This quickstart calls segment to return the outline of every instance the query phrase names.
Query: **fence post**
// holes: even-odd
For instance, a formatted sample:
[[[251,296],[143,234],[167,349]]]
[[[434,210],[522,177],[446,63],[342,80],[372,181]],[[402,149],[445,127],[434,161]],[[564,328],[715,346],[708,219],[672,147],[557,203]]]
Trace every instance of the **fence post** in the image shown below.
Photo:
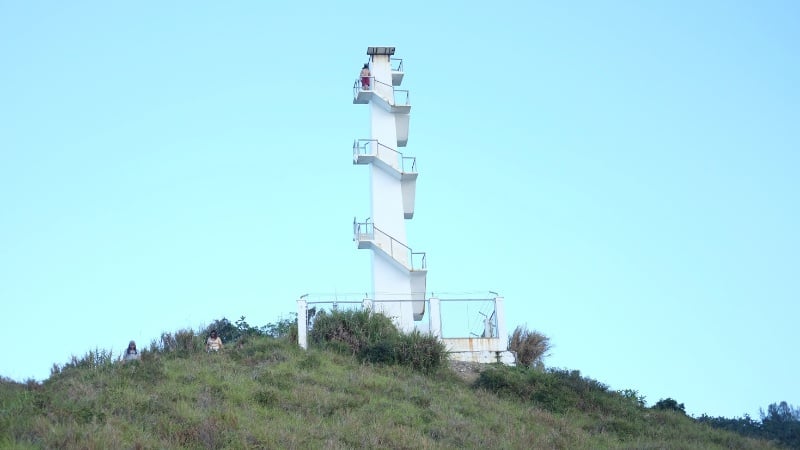
[[[297,300],[298,304],[297,327],[298,325],[298,344],[302,349],[307,349],[307,323],[308,325],[307,316],[307,301],[302,297]]]
[[[439,339],[443,338],[441,337],[441,322],[440,301],[437,297],[432,297],[429,302],[430,314],[430,330],[431,334]]]
[[[504,309],[504,298],[499,296],[495,298],[495,312],[497,316],[497,330],[500,348],[504,349],[508,349],[508,335],[506,327],[506,323]]]

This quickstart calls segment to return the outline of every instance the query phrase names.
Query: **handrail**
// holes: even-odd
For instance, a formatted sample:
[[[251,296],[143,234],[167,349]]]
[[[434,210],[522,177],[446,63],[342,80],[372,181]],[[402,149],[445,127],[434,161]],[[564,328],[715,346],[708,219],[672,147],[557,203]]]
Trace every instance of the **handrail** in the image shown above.
[[[468,306],[466,309],[466,314],[468,318],[467,331],[471,336],[482,338],[496,339],[501,337],[499,325],[497,298],[477,299],[443,299],[436,297],[434,293],[430,293],[432,298],[438,298],[439,303],[450,302],[467,302],[472,301],[476,302],[481,301],[484,305],[478,310],[476,315],[470,314]],[[483,307],[489,306],[488,311]],[[444,336],[444,329],[441,334]]]
[[[398,103],[396,97],[397,92],[398,93],[405,93],[405,101],[402,105],[410,105],[410,94],[408,90],[403,90],[393,89],[394,103],[396,106]]]
[[[363,77],[359,76],[354,83],[354,91],[356,91],[356,95],[358,90],[369,91],[374,91],[374,87],[377,82],[383,85],[391,87],[391,86],[385,83],[375,80],[374,76]],[[369,82],[367,88],[364,87],[363,78],[367,78]]]
[[[394,259],[410,268],[410,270],[425,270],[427,266],[426,263],[426,252],[415,252],[405,244],[401,242],[374,225],[369,218],[362,222],[358,222],[354,217],[354,241],[360,241],[362,236],[366,236],[369,240],[376,241],[376,232],[383,238],[389,240],[389,248],[388,253]],[[415,256],[421,260],[419,268],[415,268]],[[400,259],[399,256],[404,256],[404,259]]]
[[[403,59],[401,58],[390,58],[390,63],[399,61],[399,63],[397,66],[397,68],[393,67],[391,69],[392,71],[397,72],[403,72]]]
[[[354,218],[353,224],[354,236],[354,241],[358,241],[360,230],[362,224],[366,226],[369,225],[370,218],[367,218],[364,223],[361,223],[357,222],[357,218],[355,216]]]
[[[417,173],[416,162],[416,157],[408,157],[402,156],[403,161],[410,159],[411,160],[411,171],[406,173]],[[405,167],[405,164],[401,164],[401,166]]]
[[[403,155],[403,153],[393,148],[387,146],[381,143],[376,139],[358,139],[354,141],[353,150],[354,160],[360,155],[374,155],[381,159],[381,148],[394,152],[401,173],[416,173],[416,157],[408,157]],[[410,170],[406,170],[407,165],[406,162],[409,162],[410,166]],[[372,151],[372,147],[375,147],[375,151]]]
[[[374,77],[358,77],[355,81],[353,87],[354,93],[354,97],[358,95],[358,91],[361,90],[366,91],[370,91],[373,90],[369,87],[365,89],[364,88],[362,84],[362,78],[365,78],[374,79]],[[370,87],[372,85],[371,81],[370,83]]]
[[[392,91],[391,106],[401,105],[407,106],[410,105],[410,95],[408,90],[395,89],[392,85],[376,80],[374,76],[367,77],[358,77],[355,81],[353,86],[354,98],[356,98],[360,91],[378,93],[375,89],[378,84],[390,88]],[[397,102],[397,93],[405,93],[405,102],[401,103]],[[369,86],[365,89],[362,83],[362,78],[369,78]]]
[[[375,80],[374,77],[369,77],[373,79],[375,83],[373,84],[380,84],[387,87],[394,89],[394,87],[390,84],[388,84],[378,80]]]

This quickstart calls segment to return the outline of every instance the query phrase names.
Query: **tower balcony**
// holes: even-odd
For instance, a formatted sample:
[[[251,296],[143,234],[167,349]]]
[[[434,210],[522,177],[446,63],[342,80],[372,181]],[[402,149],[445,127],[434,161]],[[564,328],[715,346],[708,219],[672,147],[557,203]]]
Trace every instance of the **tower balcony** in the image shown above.
[[[392,86],[400,86],[404,77],[403,60],[399,58],[390,58],[392,81]]]
[[[395,267],[409,274],[411,299],[412,303],[413,317],[415,321],[422,320],[425,312],[425,298],[427,273],[426,256],[425,252],[415,252],[409,247],[373,225],[369,218],[364,222],[359,222],[354,217],[354,239],[359,249],[371,249],[378,254],[386,257],[394,263]]]
[[[416,158],[404,156],[402,152],[383,144],[376,139],[356,139],[353,145],[353,164],[369,164],[374,162],[378,162],[384,165],[390,170],[399,173],[409,175],[417,175]]]
[[[364,222],[359,222],[354,218],[353,226],[354,228],[354,241],[356,241],[359,249],[372,249],[383,253],[396,263],[398,267],[410,273],[417,272],[427,272],[426,255],[424,252],[415,252],[409,247],[383,231],[375,225],[369,218]]]
[[[397,150],[384,145],[374,139],[357,139],[353,145],[353,164],[374,164],[400,180],[403,200],[404,219],[413,219],[415,203],[416,181],[418,176],[415,157],[407,157]]]
[[[389,112],[400,114],[409,114],[411,108],[409,92],[408,90],[395,89],[395,87],[375,79],[374,75],[369,77],[360,77],[355,80],[353,87],[354,97],[353,104],[367,104],[371,101],[375,101]]]

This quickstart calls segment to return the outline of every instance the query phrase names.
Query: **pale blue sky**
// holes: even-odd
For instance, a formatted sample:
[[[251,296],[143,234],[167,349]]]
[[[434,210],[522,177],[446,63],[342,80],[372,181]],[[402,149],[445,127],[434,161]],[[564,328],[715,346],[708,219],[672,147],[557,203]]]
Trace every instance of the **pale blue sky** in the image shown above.
[[[800,8],[796,2],[483,2],[332,3],[204,2],[0,2],[0,300],[6,345],[0,346],[0,375],[17,379],[48,377],[50,367],[96,347],[120,351],[131,338],[145,345],[164,331],[194,328],[223,316],[261,326],[294,312],[299,294],[366,293],[370,284],[369,254],[352,244],[352,219],[368,216],[368,170],[351,164],[352,139],[368,137],[368,108],[352,104],[352,86],[369,45],[394,45],[404,64],[413,109],[407,154],[416,156],[420,172],[415,219],[408,222],[409,246],[428,253],[428,289],[437,293],[498,291],[505,296],[509,327],[525,324],[550,336],[555,347],[548,365],[576,369],[617,389],[637,389],[651,404],[664,397],[676,398],[693,414],[739,416],[778,401],[800,404],[797,326],[800,315]]]

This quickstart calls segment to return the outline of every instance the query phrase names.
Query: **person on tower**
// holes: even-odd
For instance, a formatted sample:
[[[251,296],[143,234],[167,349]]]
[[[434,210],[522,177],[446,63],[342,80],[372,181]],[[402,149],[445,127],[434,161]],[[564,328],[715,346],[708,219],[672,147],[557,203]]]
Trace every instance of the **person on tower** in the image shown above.
[[[360,74],[361,80],[361,86],[362,90],[370,90],[370,78],[371,74],[368,63],[365,63],[362,69]]]

